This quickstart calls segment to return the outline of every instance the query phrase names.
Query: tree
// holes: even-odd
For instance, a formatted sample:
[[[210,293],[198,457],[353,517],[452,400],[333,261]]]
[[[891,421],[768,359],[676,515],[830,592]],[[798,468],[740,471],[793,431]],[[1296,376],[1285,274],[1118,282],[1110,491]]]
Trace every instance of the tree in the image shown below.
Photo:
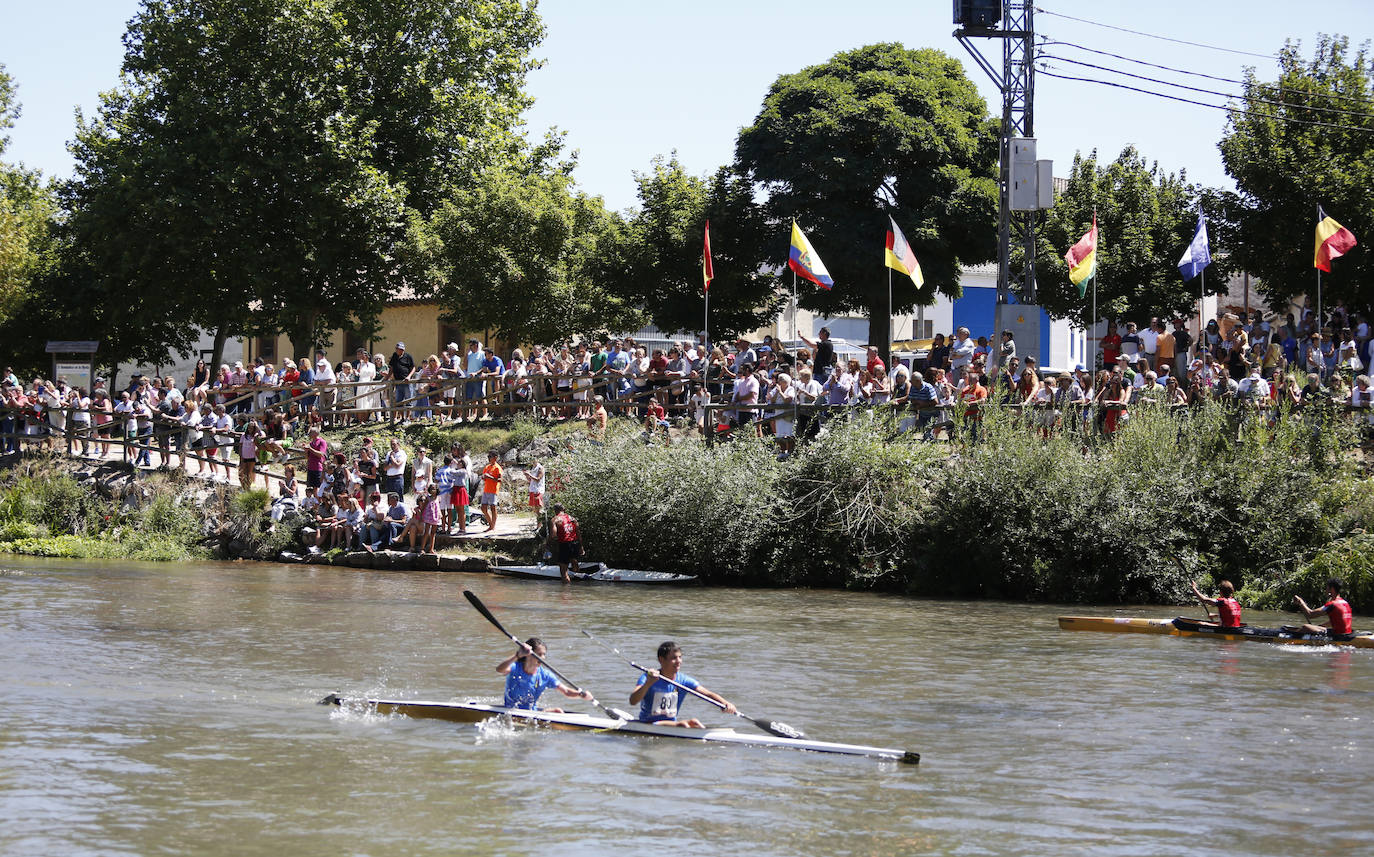
[[[632,303],[644,307],[657,327],[666,332],[700,330],[705,322],[702,262],[704,224],[709,220],[714,274],[711,287],[710,328],[716,340],[754,330],[776,315],[782,304],[775,274],[758,263],[765,256],[773,233],[760,206],[754,201],[752,184],[725,166],[709,177],[689,176],[674,154],[670,159],[654,158],[650,172],[635,174],[641,208],[628,221],[620,264],[611,276],[614,289]]]
[[[894,312],[904,312],[940,293],[958,297],[960,266],[991,260],[996,249],[998,125],[988,114],[986,104],[954,58],[934,49],[909,50],[897,44],[877,44],[836,55],[827,63],[782,76],[773,84],[754,123],[740,132],[736,148],[736,169],[767,192],[767,211],[775,227],[774,242],[764,262],[778,266],[785,258],[790,220],[797,219],[836,282],[832,291],[802,288],[800,301],[809,309],[827,313],[862,311],[870,316],[870,339],[885,351],[890,340],[887,275],[880,262],[890,214],[905,234],[922,266],[926,286],[918,291],[907,277],[892,277]]]
[[[518,115],[527,103],[522,91],[528,49],[542,34],[531,3],[520,0],[385,0],[147,0],[125,35],[124,75],[120,88],[104,96],[97,119],[80,123],[76,143],[77,177],[63,196],[71,211],[70,238],[75,248],[73,278],[91,278],[100,291],[129,308],[114,323],[147,327],[149,337],[168,350],[185,352],[186,340],[157,326],[158,315],[217,330],[217,347],[230,335],[287,332],[299,354],[306,354],[334,328],[368,329],[388,297],[418,287],[406,262],[421,224],[453,182],[461,182],[519,146]]]
[[[1214,227],[1217,207],[1201,201],[1216,197],[1186,182],[1186,176],[1162,173],[1157,163],[1149,163],[1130,145],[1106,167],[1099,166],[1095,150],[1086,158],[1076,154],[1065,191],[1059,196],[1037,233],[1037,281],[1040,305],[1053,317],[1070,318],[1087,327],[1092,323],[1093,287],[1090,282],[1083,297],[1069,280],[1064,253],[1090,229],[1095,210],[1099,232],[1096,303],[1098,319],[1129,318],[1145,324],[1151,316],[1190,314],[1199,296],[1198,283],[1184,281],[1176,264],[1193,237],[1200,202]],[[1209,228],[1215,263],[1205,273],[1210,292],[1226,291],[1225,259],[1216,257],[1216,228]]]
[[[1374,237],[1374,210],[1369,205],[1369,189],[1374,186],[1374,71],[1365,47],[1353,53],[1345,36],[1322,36],[1310,61],[1302,57],[1299,44],[1287,43],[1280,53],[1278,80],[1262,82],[1251,72],[1247,74],[1240,109],[1232,114],[1219,146],[1226,171],[1235,180],[1237,192],[1228,196],[1228,218],[1234,225],[1223,237],[1237,265],[1258,277],[1261,290],[1273,305],[1305,293],[1315,298],[1314,239],[1318,205],[1352,232],[1362,243],[1334,264],[1332,272],[1321,276],[1326,305],[1342,300],[1364,310],[1374,309],[1369,293],[1360,287],[1374,280],[1374,257],[1363,246]]]
[[[574,191],[570,163],[551,167],[537,163],[487,171],[472,185],[457,190],[444,202],[428,229],[430,266],[439,302],[448,309],[445,318],[469,328],[490,328],[509,341],[560,341],[574,335],[590,337],[616,329],[636,329],[643,318],[634,308],[602,287],[602,259],[616,256],[622,223],[598,198]]]
[[[50,258],[51,246],[51,231],[56,215],[56,206],[50,187],[44,185],[40,173],[0,161],[0,327],[15,314],[29,297],[34,279],[42,273]],[[8,130],[21,113],[14,82],[0,63],[0,132]],[[0,157],[8,147],[9,136],[0,136]]]

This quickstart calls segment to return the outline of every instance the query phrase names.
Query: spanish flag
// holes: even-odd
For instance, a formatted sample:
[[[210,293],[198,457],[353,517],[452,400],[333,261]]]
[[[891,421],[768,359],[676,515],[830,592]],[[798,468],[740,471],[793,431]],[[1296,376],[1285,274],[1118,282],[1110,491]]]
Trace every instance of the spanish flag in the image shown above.
[[[702,260],[702,270],[704,282],[704,292],[708,292],[710,284],[713,278],[713,269],[710,244],[709,229],[709,220],[705,224],[703,253]]]
[[[1069,268],[1069,277],[1072,283],[1077,286],[1081,297],[1086,294],[1086,282],[1095,276],[1097,261],[1096,257],[1098,238],[1098,232],[1095,212],[1092,227],[1064,256]]]
[[[890,228],[886,236],[885,265],[908,275],[917,287],[922,287],[924,280],[920,266],[904,236],[893,219],[889,217]]]
[[[1318,206],[1319,223],[1316,228],[1316,242],[1313,267],[1329,273],[1331,260],[1342,256],[1356,245],[1357,241],[1351,232],[1329,216]]]
[[[833,281],[820,258],[815,254],[801,230],[794,220],[792,224],[791,243],[788,266],[797,274],[826,290],[832,289]]]

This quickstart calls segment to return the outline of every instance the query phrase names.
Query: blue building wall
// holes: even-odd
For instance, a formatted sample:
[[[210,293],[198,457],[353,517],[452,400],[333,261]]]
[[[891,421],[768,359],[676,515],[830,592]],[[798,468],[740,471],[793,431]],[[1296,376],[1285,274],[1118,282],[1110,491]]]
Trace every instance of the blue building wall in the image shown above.
[[[980,335],[989,337],[989,341],[995,344],[999,341],[996,337],[997,332],[995,328],[997,290],[993,288],[966,288],[962,296],[952,303],[953,328],[967,327],[975,339]],[[1049,358],[1051,334],[1050,317],[1040,308],[1039,339],[1035,356],[1041,365],[1045,365]],[[1010,298],[1011,303],[1017,303],[1014,293]]]

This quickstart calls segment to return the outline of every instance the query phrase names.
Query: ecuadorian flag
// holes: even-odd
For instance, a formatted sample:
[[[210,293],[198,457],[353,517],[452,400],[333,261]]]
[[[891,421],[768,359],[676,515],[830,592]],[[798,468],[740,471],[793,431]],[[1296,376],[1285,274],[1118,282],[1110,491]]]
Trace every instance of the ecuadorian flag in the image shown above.
[[[1097,259],[1096,254],[1098,239],[1098,231],[1094,212],[1093,224],[1091,230],[1072,246],[1064,256],[1069,268],[1069,277],[1072,283],[1078,287],[1081,298],[1086,292],[1086,282],[1095,275]]]
[[[794,220],[792,224],[791,243],[788,266],[801,277],[814,283],[824,289],[829,290],[833,285],[833,281],[820,258],[815,254],[801,230]]]

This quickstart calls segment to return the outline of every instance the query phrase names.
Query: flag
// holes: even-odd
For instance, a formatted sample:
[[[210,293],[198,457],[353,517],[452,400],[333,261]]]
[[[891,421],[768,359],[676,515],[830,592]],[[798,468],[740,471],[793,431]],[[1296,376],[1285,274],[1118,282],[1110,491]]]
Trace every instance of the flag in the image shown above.
[[[1331,272],[1330,261],[1343,255],[1358,244],[1352,233],[1329,216],[1318,206],[1319,223],[1316,228],[1316,243],[1314,261],[1314,267],[1327,272]]]
[[[704,284],[704,292],[708,292],[710,284],[713,278],[713,269],[710,245],[709,228],[709,219],[705,224],[703,253],[702,260],[702,269]]]
[[[833,285],[833,281],[820,258],[815,254],[801,230],[794,220],[792,224],[791,243],[788,265],[794,272],[824,289],[829,290]]]
[[[1196,278],[1211,261],[1210,251],[1206,224],[1203,214],[1199,209],[1198,224],[1192,241],[1179,261],[1178,266],[1184,280],[1188,281]]]
[[[1069,268],[1069,276],[1072,283],[1077,286],[1081,297],[1086,294],[1086,282],[1095,276],[1097,260],[1096,256],[1098,235],[1095,212],[1092,227],[1064,256]]]
[[[886,236],[885,265],[908,275],[917,287],[921,287],[924,281],[920,266],[904,236],[893,219],[889,217],[890,228]]]

